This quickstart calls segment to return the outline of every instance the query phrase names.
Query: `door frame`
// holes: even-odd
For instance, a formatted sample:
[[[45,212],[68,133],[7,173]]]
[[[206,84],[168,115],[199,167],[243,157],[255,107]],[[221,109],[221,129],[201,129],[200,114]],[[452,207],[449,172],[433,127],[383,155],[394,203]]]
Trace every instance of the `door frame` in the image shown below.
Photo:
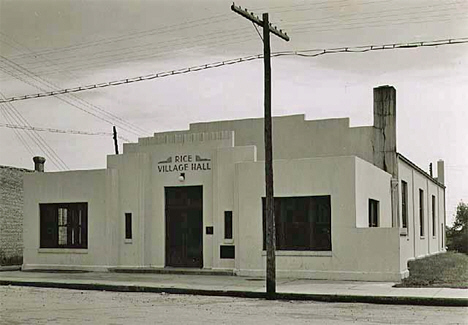
[[[203,185],[189,185],[185,186],[164,186],[164,221],[165,233],[164,231],[165,238],[164,242],[165,246],[164,263],[165,267],[195,268],[203,268],[204,262],[203,256],[204,254],[204,242],[203,237],[204,233],[203,206]],[[198,188],[200,195],[201,203],[201,207],[200,211],[201,215],[200,226],[200,266],[185,266],[169,265],[169,249],[170,249],[168,233],[169,229],[168,228],[169,226],[168,211],[170,208],[167,203],[167,191],[171,189],[187,189],[190,188]],[[187,209],[184,211],[189,211],[191,206],[187,205]]]

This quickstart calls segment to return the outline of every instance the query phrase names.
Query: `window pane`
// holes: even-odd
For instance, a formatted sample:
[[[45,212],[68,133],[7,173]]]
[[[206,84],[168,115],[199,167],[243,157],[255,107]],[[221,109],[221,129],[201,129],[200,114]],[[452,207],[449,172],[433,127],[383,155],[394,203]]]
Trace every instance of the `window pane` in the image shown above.
[[[130,213],[125,213],[125,238],[128,239],[132,239],[132,214]]]
[[[224,214],[225,221],[224,219],[225,224],[224,231],[224,235],[225,239],[232,239],[233,237],[232,228],[233,224],[232,215],[232,211],[225,211]]]
[[[87,248],[87,203],[62,203],[58,204],[40,204],[40,247],[55,248]]]
[[[432,235],[435,236],[436,236],[436,199],[434,195],[432,195]]]
[[[379,225],[379,201],[371,199],[369,199],[369,209],[368,207],[369,213],[369,227],[378,227]]]
[[[424,231],[424,191],[421,189],[419,189],[419,207],[420,225],[420,236],[424,236],[425,232]]]
[[[403,181],[402,182],[402,226],[403,228],[407,228],[407,221],[408,209],[407,204],[408,200],[407,187],[407,183]]]
[[[288,197],[274,198],[274,203],[275,207],[276,245],[277,250],[315,250],[320,251],[327,250],[331,250],[331,215],[330,196],[309,197]],[[265,200],[263,197],[263,228],[264,250],[265,248],[266,231],[265,220]]]

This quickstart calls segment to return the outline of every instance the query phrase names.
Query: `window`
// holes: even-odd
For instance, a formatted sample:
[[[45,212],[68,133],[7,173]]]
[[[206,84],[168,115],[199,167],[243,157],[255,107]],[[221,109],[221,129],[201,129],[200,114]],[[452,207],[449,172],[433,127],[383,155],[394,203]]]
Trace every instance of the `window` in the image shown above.
[[[274,211],[276,230],[276,250],[282,250],[331,251],[331,211],[330,196],[310,196],[308,197],[286,197],[274,198]],[[263,209],[263,247],[266,248],[266,225],[265,220],[266,214],[265,203],[265,197],[262,201]]]
[[[40,248],[87,248],[87,203],[62,203],[58,204],[40,204]]]
[[[434,195],[432,195],[432,236],[436,236],[436,226],[437,228],[436,221],[436,199]]]
[[[402,228],[407,228],[408,212],[408,200],[407,183],[404,181],[402,181],[402,224]]]
[[[232,215],[232,211],[225,211],[224,214],[224,238],[227,239],[232,239],[233,237],[233,233],[232,228],[233,224]]]
[[[379,225],[379,201],[371,199],[369,199],[369,207],[368,211],[369,215],[369,227],[378,227]]]
[[[132,213],[125,213],[125,239],[132,239]]]
[[[420,225],[420,235],[421,237],[424,236],[425,232],[424,234],[424,191],[421,189],[419,189],[419,216],[420,222],[419,227]]]

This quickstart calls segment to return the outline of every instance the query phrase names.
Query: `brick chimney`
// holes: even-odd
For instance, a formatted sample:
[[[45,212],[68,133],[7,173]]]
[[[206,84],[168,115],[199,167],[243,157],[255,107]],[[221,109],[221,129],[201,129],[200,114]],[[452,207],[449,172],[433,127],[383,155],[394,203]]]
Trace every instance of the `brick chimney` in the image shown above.
[[[396,177],[398,176],[398,165],[396,152],[396,91],[394,87],[386,85],[374,88],[374,124],[373,155],[374,165],[386,171]]]
[[[44,157],[36,156],[34,158],[33,156],[34,166],[34,170],[37,172],[44,172],[44,164],[46,160]]]
[[[396,146],[396,91],[394,87],[386,85],[374,88],[374,132],[372,141],[373,159],[374,165],[391,174],[392,178],[390,183],[391,195],[392,217],[392,227],[399,227],[399,198],[398,161]]]

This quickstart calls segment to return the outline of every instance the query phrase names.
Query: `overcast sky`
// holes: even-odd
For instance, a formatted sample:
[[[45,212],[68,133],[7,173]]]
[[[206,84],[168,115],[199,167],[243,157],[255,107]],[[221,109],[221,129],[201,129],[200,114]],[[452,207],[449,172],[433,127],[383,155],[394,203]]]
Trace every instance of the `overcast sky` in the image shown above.
[[[126,78],[262,53],[262,43],[252,24],[230,10],[231,1],[218,0],[88,1],[59,0],[23,1],[0,1],[0,92],[7,97]],[[352,126],[372,124],[372,88],[381,85],[393,85],[397,91],[397,150],[427,171],[429,163],[442,159],[446,161],[447,215],[450,223],[459,200],[468,200],[468,44],[424,48],[380,51],[357,54],[332,54],[314,58],[287,57],[273,58],[273,115],[306,114],[307,119],[350,117]],[[1,106],[0,124],[28,124],[38,127],[96,132],[111,132],[114,123],[122,136],[132,141],[155,132],[184,129],[192,122],[253,117],[261,117],[263,113],[263,66],[260,60],[198,72],[66,96],[27,100]],[[291,0],[263,1],[243,0],[235,3],[259,14],[269,11],[271,23],[288,32],[291,38],[289,43],[272,36],[272,51],[309,49],[436,40],[468,37],[468,0],[405,1],[369,0],[354,1],[336,0],[299,1]],[[0,164],[32,168],[32,154],[47,156],[46,171],[56,171],[65,166],[53,158],[53,150],[69,169],[105,168],[107,154],[114,153],[111,136],[90,136],[41,132],[33,133],[0,127]],[[52,150],[38,145],[38,133]]]

